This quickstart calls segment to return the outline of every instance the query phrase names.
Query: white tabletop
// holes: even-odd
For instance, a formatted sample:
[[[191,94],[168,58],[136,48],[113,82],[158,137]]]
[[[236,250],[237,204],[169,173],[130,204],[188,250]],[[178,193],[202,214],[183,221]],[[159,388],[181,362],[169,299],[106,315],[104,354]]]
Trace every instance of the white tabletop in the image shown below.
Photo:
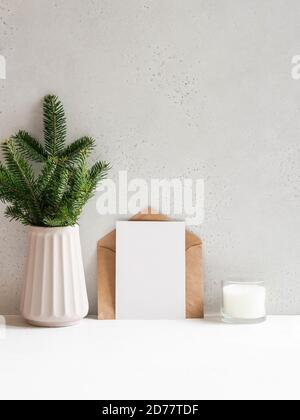
[[[129,322],[102,322],[91,318],[83,321],[79,326],[63,329],[41,329],[28,326],[18,317],[6,317],[7,325],[4,338],[3,328],[0,337],[0,399],[211,399],[300,399],[300,317],[270,317],[267,323],[253,326],[238,326],[224,325],[215,321]]]

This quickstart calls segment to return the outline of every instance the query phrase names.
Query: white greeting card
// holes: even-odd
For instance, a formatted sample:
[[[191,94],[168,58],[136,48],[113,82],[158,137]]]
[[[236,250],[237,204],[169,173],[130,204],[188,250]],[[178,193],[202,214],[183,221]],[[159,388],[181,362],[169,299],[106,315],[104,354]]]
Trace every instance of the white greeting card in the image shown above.
[[[116,285],[116,319],[139,319],[143,320],[158,319],[185,319],[185,222],[117,222]]]

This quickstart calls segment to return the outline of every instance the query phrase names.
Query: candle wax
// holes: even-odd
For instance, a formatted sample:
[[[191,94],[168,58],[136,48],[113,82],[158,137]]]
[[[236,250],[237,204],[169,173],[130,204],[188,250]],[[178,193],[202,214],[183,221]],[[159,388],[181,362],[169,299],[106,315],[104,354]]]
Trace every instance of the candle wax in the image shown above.
[[[266,290],[264,286],[260,285],[233,284],[224,286],[223,291],[223,312],[226,317],[237,319],[246,319],[251,320],[263,318],[266,316]]]

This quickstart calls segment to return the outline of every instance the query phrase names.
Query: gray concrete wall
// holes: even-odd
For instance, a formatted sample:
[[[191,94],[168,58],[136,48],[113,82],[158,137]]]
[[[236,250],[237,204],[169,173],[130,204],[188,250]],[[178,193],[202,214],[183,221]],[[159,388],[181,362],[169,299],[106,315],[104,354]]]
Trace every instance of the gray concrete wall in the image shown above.
[[[29,130],[36,136],[41,136],[41,97],[50,92],[58,93],[67,109],[70,140],[87,133],[97,139],[97,154],[113,163],[112,177],[117,178],[118,170],[128,170],[130,177],[183,177],[204,178],[206,187],[206,222],[196,230],[203,238],[205,245],[207,311],[215,311],[219,306],[220,282],[229,275],[262,276],[269,284],[269,311],[275,314],[300,314],[300,141],[300,83],[291,78],[291,58],[300,52],[300,2],[296,0],[0,0],[0,54],[7,58],[7,80],[0,80],[0,133],[2,139],[21,128]],[[24,266],[26,229],[4,219],[1,205],[0,228],[0,313],[14,313],[18,310],[19,296]],[[94,199],[88,206],[81,219],[82,240],[91,308],[96,313],[96,241],[112,228],[116,218],[98,216]]]

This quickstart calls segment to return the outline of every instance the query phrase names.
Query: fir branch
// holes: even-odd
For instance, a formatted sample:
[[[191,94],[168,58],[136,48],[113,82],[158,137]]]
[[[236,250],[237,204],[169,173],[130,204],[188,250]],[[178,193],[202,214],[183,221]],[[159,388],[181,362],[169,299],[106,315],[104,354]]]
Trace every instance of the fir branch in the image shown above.
[[[67,209],[66,212],[62,212],[55,217],[51,218],[52,217],[45,217],[44,219],[44,223],[46,226],[53,227],[62,227],[75,226],[76,224],[76,219],[70,217],[69,211]]]
[[[78,159],[78,164],[75,171],[73,173],[71,190],[70,199],[70,210],[72,215],[76,218],[78,218],[81,212],[84,205],[86,204],[90,190],[88,182],[89,178],[89,171],[86,165],[85,155],[81,154]]]
[[[55,212],[57,212],[62,201],[64,196],[68,189],[68,185],[69,179],[70,174],[67,168],[62,168],[56,177],[56,181],[53,185],[54,189],[53,190],[52,203],[49,204],[55,209]]]
[[[32,205],[32,209],[34,214],[34,220],[38,220],[41,214],[40,212],[39,203],[35,192],[34,183],[34,177],[32,168],[22,157],[18,151],[13,140],[9,138],[2,146],[3,155],[4,155],[7,167],[11,175],[14,179],[17,186],[18,190],[24,190],[24,192],[28,194],[29,203]]]
[[[15,204],[16,205],[8,206],[5,211],[5,216],[9,218],[11,222],[12,221],[19,221],[23,224],[26,225],[30,225],[33,223],[32,222],[28,216],[23,212],[22,208]]]
[[[90,155],[93,150],[95,145],[95,141],[93,138],[89,137],[84,137],[77,140],[73,143],[67,147],[65,149],[60,156],[61,159],[65,159],[68,163],[74,164],[78,161],[77,160],[81,158],[82,154],[86,156]]]
[[[14,178],[4,166],[0,163],[0,200],[5,203],[11,203],[15,201],[24,202],[25,196],[23,187],[18,189],[18,185]],[[27,195],[26,198],[27,200]]]
[[[47,154],[42,145],[35,139],[26,132],[24,131],[19,131],[16,135],[11,138],[14,140],[19,151],[22,156],[30,160],[35,161],[41,163],[45,162],[47,159]]]
[[[94,148],[95,142],[91,137],[84,137],[65,148],[66,130],[66,123],[63,106],[56,96],[50,95],[44,99],[44,116],[45,148],[36,140],[24,131],[20,131],[1,146],[3,153],[5,165],[0,162],[0,200],[8,205],[5,214],[10,220],[17,220],[26,225],[57,227],[72,226],[76,224],[85,205],[92,196],[96,190],[98,182],[105,178],[110,167],[106,162],[98,162],[89,170],[86,160]],[[41,164],[37,177],[35,178],[33,169],[29,161],[35,161]]]
[[[99,161],[101,162],[96,162],[90,170],[89,173],[90,181],[96,185],[102,180],[106,178],[109,170],[111,169],[110,164],[104,161]]]
[[[64,149],[66,138],[67,129],[66,128],[66,119],[63,106],[57,96],[53,95],[49,95],[44,98],[43,114],[44,116],[44,127],[45,147],[47,152],[51,157],[55,157],[62,153]]]
[[[52,159],[48,160],[36,182],[36,186],[37,194],[40,196],[44,193],[45,189],[46,189],[53,178],[54,175],[57,167],[57,161],[53,159],[51,160]]]

